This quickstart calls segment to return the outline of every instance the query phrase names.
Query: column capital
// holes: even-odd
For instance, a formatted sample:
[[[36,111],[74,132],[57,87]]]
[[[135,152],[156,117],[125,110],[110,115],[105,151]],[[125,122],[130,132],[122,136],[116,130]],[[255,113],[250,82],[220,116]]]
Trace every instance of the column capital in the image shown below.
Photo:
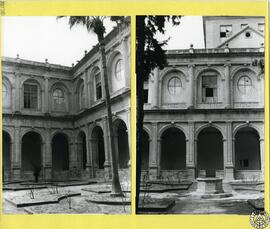
[[[226,63],[225,62],[224,67],[230,67],[231,65],[231,63]]]

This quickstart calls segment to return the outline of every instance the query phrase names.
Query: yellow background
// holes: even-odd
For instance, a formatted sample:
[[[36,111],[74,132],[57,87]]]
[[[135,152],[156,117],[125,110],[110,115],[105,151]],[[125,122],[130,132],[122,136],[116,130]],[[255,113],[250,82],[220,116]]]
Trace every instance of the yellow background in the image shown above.
[[[136,122],[135,115],[136,95],[135,62],[135,15],[190,15],[211,15],[216,16],[223,15],[227,16],[231,15],[266,16],[265,40],[268,41],[268,16],[267,1],[213,1],[156,1],[152,0],[146,1],[75,1],[18,1],[10,0],[5,3],[5,16],[35,16],[84,15],[120,15],[131,16],[131,35],[132,33],[131,49],[132,53],[131,57],[131,84],[132,90],[131,94],[132,150],[132,199],[135,200],[135,165],[136,161],[135,154],[136,150],[135,141]],[[142,228],[165,229],[176,228],[180,229],[185,228],[213,228],[226,229],[230,228],[235,229],[252,228],[249,223],[249,216],[227,215],[135,215],[134,200],[132,206],[132,215],[36,215],[0,215],[0,229],[9,229],[13,228],[28,229],[74,229],[83,229],[108,228],[112,229],[119,228]],[[265,209],[269,213],[269,67],[268,63],[269,51],[268,42],[265,43]],[[0,98],[0,112],[2,107]],[[0,142],[1,138],[2,130],[0,133]]]

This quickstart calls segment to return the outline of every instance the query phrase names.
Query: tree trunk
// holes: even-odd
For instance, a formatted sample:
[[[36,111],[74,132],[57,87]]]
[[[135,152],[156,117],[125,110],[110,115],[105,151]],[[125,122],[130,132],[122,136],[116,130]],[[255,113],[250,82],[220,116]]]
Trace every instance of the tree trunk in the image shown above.
[[[137,129],[136,134],[136,201],[135,205],[136,209],[136,213],[138,213],[139,201],[140,190],[141,176],[141,171],[143,143],[142,138],[143,130],[144,108],[143,110],[144,102],[144,78],[149,76],[145,76],[144,55],[145,57],[144,50],[145,40],[144,27],[144,23],[145,17],[139,16],[136,19],[137,31],[136,37],[137,41],[136,54],[136,91],[137,104],[136,129]]]
[[[118,171],[118,163],[117,159],[115,146],[114,141],[112,138],[113,134],[112,117],[111,106],[111,102],[109,90],[108,76],[107,72],[106,61],[105,47],[103,34],[99,35],[98,33],[98,40],[100,45],[100,49],[102,61],[103,75],[104,79],[105,93],[105,98],[107,111],[108,121],[109,132],[108,134],[109,140],[109,144],[111,149],[112,171],[112,190],[111,195],[114,196],[122,196],[123,194],[120,183]]]

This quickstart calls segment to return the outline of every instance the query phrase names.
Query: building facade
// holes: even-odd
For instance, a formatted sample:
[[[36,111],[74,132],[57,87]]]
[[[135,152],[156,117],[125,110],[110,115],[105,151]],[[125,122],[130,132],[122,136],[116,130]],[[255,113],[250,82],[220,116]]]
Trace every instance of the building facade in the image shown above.
[[[51,64],[47,60],[43,63],[15,58],[2,57],[2,73],[3,149],[3,164],[4,180],[23,180],[32,179],[34,171],[40,170],[40,179],[49,180],[55,180],[89,178],[93,177],[109,179],[111,172],[111,154],[109,144],[109,136],[105,98],[104,82],[102,75],[101,57],[98,45],[95,45],[75,66],[69,67]],[[105,46],[113,119],[113,134],[112,138],[115,142],[120,172],[128,174],[130,163],[130,52],[130,23],[126,22],[114,28],[105,38]]]
[[[149,179],[188,179],[193,180],[199,177],[212,176],[221,177],[228,181],[238,179],[250,179],[263,180],[264,170],[264,51],[264,39],[263,31],[264,25],[264,18],[260,17],[203,17],[204,36],[206,48],[202,49],[194,49],[192,45],[187,50],[167,50],[168,66],[161,70],[155,69],[144,86],[145,97],[144,136],[144,145],[142,169],[149,172]]]

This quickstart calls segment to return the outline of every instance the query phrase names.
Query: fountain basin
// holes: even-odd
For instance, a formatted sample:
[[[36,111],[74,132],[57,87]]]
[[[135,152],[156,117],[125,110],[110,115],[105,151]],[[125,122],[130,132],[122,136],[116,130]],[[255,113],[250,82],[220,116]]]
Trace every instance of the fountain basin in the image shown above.
[[[217,198],[223,198],[230,197],[233,195],[230,193],[225,193],[223,189],[223,182],[222,184],[223,179],[222,178],[210,177],[206,177],[204,178],[197,178],[197,189],[195,193],[193,194],[196,196],[200,196],[198,197],[206,199]]]
[[[222,182],[222,178],[214,178],[210,177],[212,178],[197,178],[198,185],[197,187],[197,191],[206,194],[211,194],[224,193]]]

